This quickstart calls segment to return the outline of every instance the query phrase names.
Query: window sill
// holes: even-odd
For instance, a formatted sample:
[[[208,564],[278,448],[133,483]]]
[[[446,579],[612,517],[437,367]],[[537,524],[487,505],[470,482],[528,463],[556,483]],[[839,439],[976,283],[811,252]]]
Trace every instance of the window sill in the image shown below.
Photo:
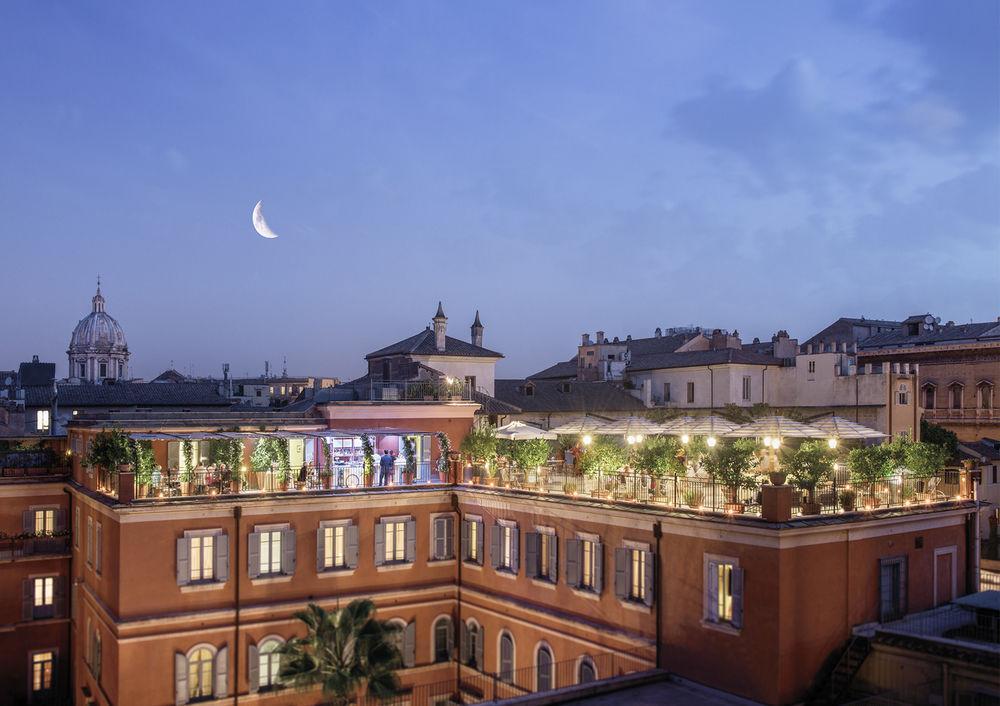
[[[481,571],[483,567],[481,563],[475,560],[469,559],[463,560],[463,568],[477,571]]]
[[[428,559],[427,564],[429,566],[447,566],[456,564],[456,559],[453,557],[449,558],[441,559]]]
[[[281,574],[279,575],[271,575],[261,576],[257,578],[251,579],[251,584],[254,586],[290,582],[292,579],[292,575]]]
[[[648,614],[652,613],[652,607],[647,605],[643,602],[631,599],[623,599],[619,598],[618,601],[623,608],[637,612]]]
[[[532,585],[552,590],[556,589],[556,583],[547,579],[534,577],[531,580]]]
[[[179,587],[182,594],[183,593],[192,593],[210,591],[220,590],[224,588],[226,584],[223,582],[214,581],[212,582],[206,582],[190,583]]]
[[[353,567],[332,567],[321,570],[317,572],[317,576],[322,579],[327,578],[336,578],[350,576],[354,575],[356,569]]]
[[[383,564],[376,567],[377,572],[388,572],[409,569],[413,568],[413,562],[396,562],[388,564]]]
[[[730,624],[710,621],[703,618],[700,622],[702,627],[735,636],[741,635],[742,630],[734,627]]]
[[[499,567],[494,570],[495,575],[499,577],[516,580],[518,576],[517,573],[508,568]]]
[[[572,590],[574,594],[582,598],[585,598],[589,600],[600,601],[600,594],[589,588],[575,587]]]

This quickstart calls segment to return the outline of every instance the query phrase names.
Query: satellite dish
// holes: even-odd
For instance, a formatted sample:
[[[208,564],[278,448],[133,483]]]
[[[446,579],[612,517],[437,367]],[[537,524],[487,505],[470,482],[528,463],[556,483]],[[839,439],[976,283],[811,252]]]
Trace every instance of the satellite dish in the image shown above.
[[[930,324],[934,323],[934,317],[929,314],[925,316],[925,323]]]

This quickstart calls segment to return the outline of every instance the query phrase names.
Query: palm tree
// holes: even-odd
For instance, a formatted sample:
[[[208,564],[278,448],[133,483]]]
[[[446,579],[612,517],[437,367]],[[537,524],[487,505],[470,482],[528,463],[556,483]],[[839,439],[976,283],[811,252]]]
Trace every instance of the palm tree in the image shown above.
[[[394,671],[403,664],[397,643],[399,628],[374,618],[376,607],[370,599],[355,599],[344,608],[329,612],[312,602],[306,609],[295,613],[295,617],[305,624],[308,633],[303,637],[290,639],[278,649],[282,656],[281,679],[291,686],[307,689],[321,684],[324,695],[336,706],[346,705],[363,690],[368,696],[378,699],[394,696],[399,690],[399,680]]]

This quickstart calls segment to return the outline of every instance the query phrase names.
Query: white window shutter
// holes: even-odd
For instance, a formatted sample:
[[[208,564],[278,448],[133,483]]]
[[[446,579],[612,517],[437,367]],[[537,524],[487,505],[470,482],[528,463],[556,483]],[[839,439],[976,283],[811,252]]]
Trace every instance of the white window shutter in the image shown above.
[[[260,574],[260,543],[261,535],[257,532],[253,532],[248,535],[248,550],[247,554],[248,570],[248,574],[251,579],[257,578]]]
[[[444,518],[445,520],[445,550],[443,558],[450,559],[454,557],[454,526],[455,518],[452,516],[448,516]]]
[[[615,593],[618,598],[623,599],[627,598],[629,594],[629,569],[630,565],[629,558],[629,550],[624,548],[617,548],[615,551]]]
[[[189,584],[190,580],[190,557],[189,555],[190,545],[188,537],[181,537],[176,540],[176,582],[178,586],[184,586]]]
[[[413,667],[415,664],[415,621],[410,621],[406,626],[404,630],[403,649],[403,663],[404,667]]]
[[[385,524],[378,522],[375,526],[374,557],[374,562],[376,566],[384,564],[385,558]]]
[[[477,564],[483,564],[484,548],[484,523],[480,521],[477,528]]]
[[[405,559],[407,562],[411,562],[415,561],[416,549],[416,521],[412,519],[405,522]]]
[[[250,643],[248,646],[248,654],[247,677],[249,693],[257,693],[259,689],[259,656],[256,644]]]
[[[519,530],[516,528],[511,528],[511,538],[512,544],[511,551],[512,563],[511,570],[515,573],[517,573],[519,569],[519,551],[520,547],[519,534]]]
[[[185,655],[180,653],[175,653],[175,706],[182,706],[188,702],[188,663]]]
[[[732,625],[737,628],[742,628],[743,624],[743,608],[744,570],[739,567],[733,567],[731,579],[732,587]]]
[[[445,517],[436,517],[433,523],[434,530],[433,547],[433,559],[438,560],[445,558]]]
[[[317,548],[316,555],[316,564],[317,572],[320,572],[324,570],[325,547],[325,539],[326,533],[324,527],[320,526],[316,531],[316,544]]]
[[[228,534],[222,533],[214,537],[214,577],[215,581],[223,583],[228,580],[229,568],[229,549]]]
[[[600,594],[603,589],[603,545],[599,542],[595,542],[593,546],[593,586],[596,593]]]
[[[213,692],[215,698],[224,698],[228,693],[228,647],[222,647],[217,652],[214,663],[214,688]]]
[[[296,533],[294,529],[285,529],[281,531],[282,543],[282,548],[281,569],[283,574],[288,575],[293,575],[296,567]]]
[[[358,564],[359,546],[359,528],[355,525],[351,525],[346,528],[345,536],[346,548],[346,554],[345,558],[348,568],[356,568]]]
[[[470,556],[470,531],[469,527],[470,523],[468,520],[461,520],[460,537],[460,545],[461,559],[466,561]]]
[[[552,534],[548,548],[548,580],[554,583],[557,582],[558,576],[558,537]]]
[[[718,594],[719,590],[718,579],[718,564],[710,560],[707,564],[707,574],[706,578],[707,584],[707,599],[708,603],[706,613],[708,620],[715,622],[719,620],[718,609]]]
[[[581,541],[576,539],[568,539],[566,542],[566,581],[569,586],[574,587],[578,587],[580,583]]]

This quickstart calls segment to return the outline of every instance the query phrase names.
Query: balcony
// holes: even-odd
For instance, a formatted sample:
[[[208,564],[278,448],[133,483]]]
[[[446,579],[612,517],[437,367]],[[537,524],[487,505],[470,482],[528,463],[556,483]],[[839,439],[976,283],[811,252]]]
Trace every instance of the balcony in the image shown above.
[[[472,399],[473,391],[470,384],[463,380],[447,378],[438,380],[394,381],[371,381],[369,385],[369,398],[372,401],[417,402],[468,401]]]
[[[967,408],[923,408],[923,418],[931,422],[974,423],[1000,423],[1000,410],[993,408],[980,408],[971,407]]]
[[[26,533],[10,536],[0,533],[0,561],[7,561],[23,557],[68,554],[70,550],[70,533],[66,531],[56,534],[42,534]]]
[[[26,449],[17,448],[0,452],[0,479],[42,479],[68,475],[69,470],[63,463],[63,459],[52,448],[41,448],[35,447]]]

